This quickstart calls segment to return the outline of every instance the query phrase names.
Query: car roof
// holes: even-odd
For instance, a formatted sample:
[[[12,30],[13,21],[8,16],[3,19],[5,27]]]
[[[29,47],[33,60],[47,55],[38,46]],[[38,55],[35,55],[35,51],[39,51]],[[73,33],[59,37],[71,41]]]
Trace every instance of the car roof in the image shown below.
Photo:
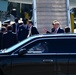
[[[48,37],[68,37],[66,36],[71,37],[69,36],[74,37],[76,36],[75,32],[74,34],[70,33],[66,34],[68,33],[64,33],[60,34],[45,34],[35,35],[31,38],[35,38]]]

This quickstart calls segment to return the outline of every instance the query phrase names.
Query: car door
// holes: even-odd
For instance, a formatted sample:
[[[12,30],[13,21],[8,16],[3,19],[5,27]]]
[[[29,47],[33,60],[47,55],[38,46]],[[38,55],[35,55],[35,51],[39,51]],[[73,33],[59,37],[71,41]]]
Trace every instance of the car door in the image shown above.
[[[68,75],[69,73],[69,43],[70,39],[69,39],[66,37],[67,38],[63,37],[61,38],[57,38],[59,39],[55,41],[59,43],[55,45],[55,47],[57,51],[57,75]]]
[[[31,43],[25,46],[21,47],[22,48],[18,50],[18,52],[14,52],[16,53],[12,54],[12,75],[56,75],[57,71],[57,66],[56,68],[57,63],[56,60],[57,62],[56,57],[56,53],[51,50],[49,50],[49,47],[47,46],[49,46],[53,47],[51,41],[50,44],[48,44],[49,40],[53,40],[51,39],[46,40],[48,39],[40,39],[39,41],[39,39]],[[17,53],[22,49],[25,50],[27,50],[27,54],[24,50],[22,53],[23,54],[17,55],[20,53]],[[52,53],[49,52],[51,51]],[[50,48],[52,49],[54,48]],[[24,52],[26,53],[23,53]]]
[[[69,69],[69,74],[67,75],[76,75],[76,38],[72,38],[71,40],[70,38],[69,46],[70,50],[69,48],[70,55],[69,53],[69,66],[68,71]]]
[[[1,53],[0,57],[0,75],[11,75],[11,55],[5,53],[5,54],[2,55]]]

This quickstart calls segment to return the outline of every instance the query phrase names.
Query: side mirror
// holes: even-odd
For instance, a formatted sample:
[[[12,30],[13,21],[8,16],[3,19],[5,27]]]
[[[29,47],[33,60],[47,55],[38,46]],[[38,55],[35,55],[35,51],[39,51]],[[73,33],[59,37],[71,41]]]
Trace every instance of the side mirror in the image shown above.
[[[24,48],[25,49],[21,49],[18,54],[20,56],[22,56],[27,53],[26,49]]]

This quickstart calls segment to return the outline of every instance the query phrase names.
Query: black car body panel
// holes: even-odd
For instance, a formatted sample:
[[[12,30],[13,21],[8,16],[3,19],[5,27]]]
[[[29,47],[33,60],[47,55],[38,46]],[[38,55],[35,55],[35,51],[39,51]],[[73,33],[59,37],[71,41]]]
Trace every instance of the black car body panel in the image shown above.
[[[0,54],[0,75],[32,75],[30,74],[35,75],[76,75],[76,51],[75,47],[76,39],[76,34],[48,34],[46,35],[37,35],[30,37],[15,45],[14,46],[7,49],[1,51]]]

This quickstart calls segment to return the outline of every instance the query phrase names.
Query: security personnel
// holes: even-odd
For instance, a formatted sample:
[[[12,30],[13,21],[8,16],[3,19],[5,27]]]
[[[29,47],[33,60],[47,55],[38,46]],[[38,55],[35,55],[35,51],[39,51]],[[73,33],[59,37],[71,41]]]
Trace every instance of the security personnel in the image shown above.
[[[19,42],[27,38],[28,32],[27,19],[25,19],[24,18],[23,23],[20,27],[19,25],[18,37],[18,40]]]
[[[7,32],[3,34],[2,41],[2,49],[6,49],[16,44],[17,42],[18,44],[18,40],[16,34],[12,32],[12,28],[11,25],[8,25],[7,28]]]

